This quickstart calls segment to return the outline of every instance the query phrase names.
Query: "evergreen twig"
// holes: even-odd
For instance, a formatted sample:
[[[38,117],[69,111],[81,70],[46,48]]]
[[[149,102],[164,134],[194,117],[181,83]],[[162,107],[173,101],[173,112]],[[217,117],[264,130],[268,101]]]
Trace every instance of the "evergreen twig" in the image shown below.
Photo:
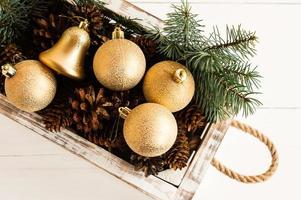
[[[216,53],[220,53],[224,54],[233,55],[237,58],[238,58],[242,60],[246,58],[254,56],[256,51],[255,46],[256,41],[257,43],[257,38],[255,34],[255,32],[249,32],[245,30],[240,25],[236,27],[234,26],[231,27],[227,26],[226,29],[226,39],[223,38],[220,33],[218,28],[216,27],[213,28],[213,31],[208,39],[207,43],[208,46],[203,49],[206,51],[212,51]]]
[[[203,26],[197,18],[198,16],[191,13],[191,9],[186,0],[182,0],[182,5],[178,6],[173,6],[173,12],[168,14],[168,19],[165,21],[166,27],[161,31],[155,27],[147,36],[155,41],[158,46],[158,51],[170,59],[185,63],[192,73],[196,82],[196,92],[194,101],[200,108],[207,117],[209,121],[214,122],[225,119],[242,111],[245,116],[254,113],[256,107],[262,104],[252,96],[258,94],[253,90],[260,87],[260,79],[261,77],[254,67],[248,62],[249,57],[255,56],[255,45],[257,38],[254,32],[249,32],[245,30],[240,26],[236,27],[227,27],[225,40],[217,27],[215,27],[209,37],[205,36],[202,30]]]
[[[0,44],[6,44],[11,43],[22,36],[31,26],[31,21],[32,17],[38,17],[43,15],[47,10],[51,0],[2,0],[0,3]]]

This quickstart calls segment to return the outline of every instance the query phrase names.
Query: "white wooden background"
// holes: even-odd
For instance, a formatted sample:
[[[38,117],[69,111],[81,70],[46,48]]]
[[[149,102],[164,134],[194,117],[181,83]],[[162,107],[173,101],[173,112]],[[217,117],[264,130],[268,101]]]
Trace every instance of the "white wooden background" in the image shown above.
[[[254,59],[254,63],[258,64],[260,72],[264,76],[261,99],[264,104],[256,114],[246,119],[238,118],[261,130],[272,139],[278,148],[280,155],[280,165],[277,174],[268,182],[255,185],[245,185],[228,179],[211,167],[198,191],[199,199],[211,200],[230,199],[243,199],[247,200],[260,199],[301,199],[300,190],[301,168],[301,134],[299,126],[301,119],[301,77],[300,61],[301,51],[301,0],[191,0],[194,12],[200,14],[209,30],[215,24],[222,27],[226,24],[243,24],[243,26],[252,30],[256,30],[260,40],[258,47],[258,56]],[[144,199],[150,199],[145,195],[101,170],[45,139],[0,115],[0,200],[55,200]],[[243,173],[251,174],[261,172],[269,163],[269,154],[265,147],[249,136],[243,135],[238,131],[231,128],[216,156],[229,166]],[[155,15],[163,18],[170,9],[169,2],[177,3],[180,0],[132,0],[133,3]]]

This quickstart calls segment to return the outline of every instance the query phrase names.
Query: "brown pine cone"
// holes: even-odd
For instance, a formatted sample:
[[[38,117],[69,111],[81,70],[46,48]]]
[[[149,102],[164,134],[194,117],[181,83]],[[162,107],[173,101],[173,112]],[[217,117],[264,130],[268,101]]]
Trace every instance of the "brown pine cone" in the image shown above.
[[[14,64],[21,61],[25,59],[25,58],[22,53],[20,49],[14,44],[10,44],[6,46],[5,46],[3,50],[0,54],[0,66],[1,66],[8,63],[12,63]]]
[[[103,31],[102,31],[104,22],[105,20],[108,24],[108,20],[104,18],[104,16],[101,11],[96,5],[92,4],[83,3],[83,4],[76,5],[73,9],[69,9],[67,13],[69,17],[73,19],[76,23],[75,25],[77,25],[84,19],[82,18],[87,19],[89,24],[88,28],[88,32],[90,33],[91,40],[91,44],[97,46],[99,46],[109,39],[108,38],[104,36]]]
[[[25,59],[25,58],[22,53],[20,49],[14,44],[10,44],[6,46],[5,46],[3,50],[0,54],[0,72],[1,70],[1,66],[8,63],[12,63],[14,64],[19,62]],[[1,72],[0,75],[0,93],[4,94],[5,93],[4,88],[5,75],[4,77]]]
[[[140,94],[128,90],[128,91],[117,92],[113,92],[112,96],[111,98],[114,104],[115,108],[118,108],[115,110],[119,110],[117,109],[122,106],[122,107],[126,107],[133,108],[139,105],[140,104],[145,102],[145,99],[142,93],[138,93]]]
[[[197,106],[190,106],[176,114],[176,116],[178,123],[181,123],[186,128],[187,132],[194,133],[199,129],[203,129],[206,126],[207,122],[205,117]]]
[[[202,140],[201,141],[200,135],[193,135],[191,139],[190,137],[189,144],[189,148],[191,153],[199,148],[200,145]]]
[[[75,126],[76,130],[84,134],[88,134],[92,132],[97,133],[103,129],[103,120],[109,121],[111,117],[108,110],[113,107],[113,103],[105,95],[105,88],[100,88],[96,96],[96,94],[93,86],[90,86],[86,88],[75,89],[74,96],[69,98],[69,102],[71,106],[72,110],[72,121]]]
[[[45,18],[38,18],[34,19],[33,37],[33,41],[34,45],[38,48],[38,51],[43,51],[47,49],[48,49],[54,45],[60,37],[63,32],[70,26],[67,19],[63,17],[53,13],[51,13]]]
[[[103,147],[107,149],[111,152],[112,151],[115,149],[118,149],[122,151],[123,149],[127,149],[127,147],[124,139],[122,135],[119,135],[115,138],[113,140],[107,137],[103,134],[91,132],[85,135],[85,137],[86,139],[95,144],[99,146]]]
[[[136,37],[132,37],[131,40],[132,41],[138,45],[142,50],[147,57],[151,57],[155,55],[156,53],[156,43],[152,40],[143,36],[138,36]]]
[[[71,114],[71,110],[69,106],[62,103],[60,104],[55,104],[51,105],[47,108],[39,112],[39,113],[43,118],[43,123],[45,124],[45,128],[50,131],[55,132],[60,132],[62,127],[64,128],[68,128],[71,126],[72,122]]]
[[[180,169],[180,170],[188,165],[187,164],[187,163],[189,159],[190,153],[188,138],[185,130],[181,129],[179,129],[179,132],[175,143],[173,146],[164,156],[166,160],[166,161],[170,168],[175,170]]]
[[[133,153],[130,158],[131,162],[134,166],[136,171],[143,171],[146,177],[147,177],[150,175],[156,175],[160,172],[164,170],[165,162],[163,158],[161,157],[152,157],[150,158],[141,156]]]

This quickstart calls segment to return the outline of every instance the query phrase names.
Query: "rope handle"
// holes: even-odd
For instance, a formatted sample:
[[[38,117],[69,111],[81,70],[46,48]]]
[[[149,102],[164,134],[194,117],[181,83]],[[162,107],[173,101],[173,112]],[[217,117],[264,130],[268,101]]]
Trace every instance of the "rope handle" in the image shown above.
[[[242,175],[236,172],[235,172],[222,164],[217,160],[215,158],[211,161],[211,165],[215,167],[218,170],[227,176],[240,182],[247,183],[256,183],[263,182],[269,179],[275,172],[278,166],[278,162],[279,160],[277,151],[273,143],[264,135],[257,130],[247,125],[235,120],[233,120],[231,124],[231,126],[241,130],[257,138],[258,139],[267,146],[271,154],[272,159],[268,170],[262,174],[260,175],[250,176]]]

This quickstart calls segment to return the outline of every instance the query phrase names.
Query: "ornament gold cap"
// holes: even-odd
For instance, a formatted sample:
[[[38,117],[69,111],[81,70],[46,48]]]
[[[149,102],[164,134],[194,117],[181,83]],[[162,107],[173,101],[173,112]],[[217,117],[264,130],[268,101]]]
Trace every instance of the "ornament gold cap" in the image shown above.
[[[187,73],[185,69],[181,68],[180,68],[176,70],[173,76],[174,81],[178,83],[183,83],[187,78]]]
[[[116,26],[112,34],[112,39],[124,39],[124,33],[121,27],[120,26]]]
[[[88,20],[86,19],[82,21],[81,21],[78,27],[81,29],[87,30],[89,25]]]
[[[119,116],[124,119],[126,119],[129,114],[130,114],[131,111],[132,110],[127,107],[119,107],[118,112],[119,110]]]
[[[1,67],[2,69],[2,73],[5,77],[9,78],[13,77],[16,73],[16,70],[12,64],[6,64]]]

